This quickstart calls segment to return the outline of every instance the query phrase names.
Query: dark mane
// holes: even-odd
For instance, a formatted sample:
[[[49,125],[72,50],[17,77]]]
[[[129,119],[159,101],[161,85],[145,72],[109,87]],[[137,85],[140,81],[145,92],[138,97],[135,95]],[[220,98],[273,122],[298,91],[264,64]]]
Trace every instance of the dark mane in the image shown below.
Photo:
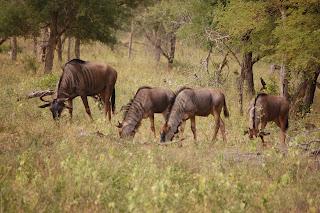
[[[139,87],[134,97],[131,99],[129,101],[126,105],[121,108],[121,111],[123,111],[123,119],[125,118],[128,113],[129,110],[133,102],[140,90],[145,89],[152,89],[152,87],[148,86],[141,86],[143,87]]]
[[[187,89],[193,89],[187,86],[184,86],[180,88],[175,92],[173,93],[175,93],[175,97],[184,90]]]
[[[65,65],[70,64],[83,64],[87,63],[87,62],[80,59],[73,59],[71,60],[66,63],[65,64]]]
[[[256,102],[259,97],[267,96],[267,94],[263,92],[259,93],[258,93],[254,101],[253,112],[253,128],[257,128],[255,126],[255,121],[256,113],[255,112]]]

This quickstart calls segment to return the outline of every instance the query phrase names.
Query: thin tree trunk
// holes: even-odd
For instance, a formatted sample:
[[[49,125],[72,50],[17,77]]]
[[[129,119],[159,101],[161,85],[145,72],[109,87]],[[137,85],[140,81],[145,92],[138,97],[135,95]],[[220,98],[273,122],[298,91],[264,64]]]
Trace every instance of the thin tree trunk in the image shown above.
[[[311,79],[308,81],[308,85],[306,91],[304,99],[304,101],[306,112],[310,112],[310,108],[313,103],[314,99],[315,92],[317,85],[317,80],[319,76],[320,72],[320,68],[318,68]]]
[[[67,56],[67,61],[70,61],[71,59],[71,48],[72,38],[70,37],[68,37],[68,41]]]
[[[229,53],[228,51],[224,56],[224,57],[218,68],[215,73],[215,81],[216,85],[220,84],[221,82],[221,74],[223,69],[227,64],[227,57]]]
[[[134,28],[133,19],[131,22],[131,30],[129,35],[129,39],[128,52],[128,58],[130,59],[132,55],[132,50],[133,38],[133,34]]]
[[[33,53],[35,58],[37,58],[38,52],[38,43],[37,36],[33,35]]]
[[[11,38],[11,60],[16,61],[17,57],[17,39],[15,36]]]
[[[154,57],[157,63],[160,62],[161,54],[161,45],[162,41],[161,43],[161,38],[158,37],[158,34],[155,42],[154,51]]]
[[[239,109],[240,115],[243,115],[243,86],[245,78],[245,74],[244,70],[241,69],[240,74],[240,75],[237,79],[237,84],[238,90],[239,94],[238,92],[238,97]]]
[[[173,33],[171,33],[170,38],[170,50],[168,56],[169,54],[168,61],[168,68],[170,71],[173,67],[173,64],[175,55],[176,41],[176,35]]]
[[[62,61],[62,53],[63,49],[62,48],[62,43],[61,38],[60,36],[57,40],[57,49],[58,61],[61,65]]]
[[[246,52],[243,56],[242,67],[240,68],[244,71],[245,77],[247,84],[247,91],[251,98],[252,97],[253,97],[255,93],[253,77],[253,67],[252,52]]]
[[[75,54],[75,58],[80,59],[80,40],[81,39],[77,38],[75,40],[75,48],[74,46],[75,50],[74,48]]]
[[[39,62],[45,63],[43,62],[45,62],[45,58],[48,44],[49,37],[50,35],[48,29],[49,28],[43,28],[45,29],[41,29],[41,40],[39,46],[40,46],[39,57]]]
[[[50,26],[50,33],[48,43],[46,50],[45,61],[44,69],[44,73],[47,74],[52,72],[54,56],[54,53],[57,42],[57,38],[58,34],[57,29],[57,14],[53,14],[52,16],[52,20]]]
[[[284,64],[284,61],[281,66],[280,73],[279,72],[280,76],[280,96],[284,97],[288,99],[289,97],[288,86],[287,73],[286,68]]]

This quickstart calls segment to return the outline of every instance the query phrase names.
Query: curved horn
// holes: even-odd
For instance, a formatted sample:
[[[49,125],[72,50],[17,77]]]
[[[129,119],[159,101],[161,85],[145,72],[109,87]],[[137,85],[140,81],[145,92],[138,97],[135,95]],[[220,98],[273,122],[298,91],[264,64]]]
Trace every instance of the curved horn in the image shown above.
[[[52,101],[44,100],[43,97],[48,96],[51,94],[45,93],[41,95],[40,98],[41,101],[50,103]]]
[[[118,120],[118,124],[115,126],[118,128],[122,128],[122,122],[121,124]]]

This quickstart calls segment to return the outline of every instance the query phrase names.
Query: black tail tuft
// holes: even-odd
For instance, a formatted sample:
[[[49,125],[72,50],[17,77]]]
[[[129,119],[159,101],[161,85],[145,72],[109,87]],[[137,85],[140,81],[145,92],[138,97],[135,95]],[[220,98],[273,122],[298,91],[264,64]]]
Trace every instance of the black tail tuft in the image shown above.
[[[115,105],[116,97],[115,88],[113,88],[111,99],[112,111],[114,114],[115,112]]]
[[[286,118],[286,122],[285,129],[286,131],[289,127],[289,123],[288,118]]]
[[[224,110],[224,115],[227,119],[230,115],[226,104],[226,100],[224,98],[224,105],[223,108],[224,106],[223,112]]]

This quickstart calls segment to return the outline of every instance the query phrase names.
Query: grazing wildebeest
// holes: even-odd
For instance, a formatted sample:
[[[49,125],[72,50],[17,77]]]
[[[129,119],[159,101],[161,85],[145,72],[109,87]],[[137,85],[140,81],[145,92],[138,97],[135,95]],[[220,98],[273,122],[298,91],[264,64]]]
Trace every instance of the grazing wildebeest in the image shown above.
[[[135,134],[141,123],[141,120],[145,118],[149,118],[151,123],[151,129],[155,136],[156,136],[154,124],[154,113],[162,113],[166,120],[175,96],[172,90],[161,88],[154,88],[146,86],[139,88],[136,93],[133,99],[125,106],[123,119],[122,123],[118,122],[120,123],[116,126],[119,128],[119,134],[121,138],[130,137],[134,137]]]
[[[111,109],[114,114],[115,108],[115,85],[117,78],[117,73],[115,69],[108,65],[95,63],[91,62],[87,62],[79,59],[73,59],[65,64],[63,68],[63,72],[58,83],[55,96],[56,96],[52,101],[48,101],[43,99],[44,95],[40,97],[41,100],[47,103],[38,107],[42,108],[49,107],[52,113],[54,119],[58,119],[60,116],[64,108],[68,108],[72,119],[73,102],[72,101],[75,97],[80,96],[85,107],[86,112],[92,120],[91,112],[88,103],[87,96],[91,96],[93,97],[97,95],[100,96],[104,103],[106,116],[108,115],[109,120],[111,120]],[[110,96],[111,98],[111,107],[110,106]],[[68,105],[64,104],[67,100]]]
[[[249,130],[244,132],[249,135],[250,140],[254,137],[260,137],[262,141],[263,145],[265,145],[263,137],[266,133],[265,134],[264,129],[268,122],[272,121],[276,123],[280,127],[281,131],[281,143],[285,144],[286,135],[286,131],[288,128],[289,103],[284,97],[270,95],[263,93],[259,93],[251,102],[249,108]]]
[[[213,138],[212,140],[216,139],[217,134],[219,127],[224,141],[226,141],[225,130],[224,123],[220,116],[223,107],[224,115],[226,117],[230,116],[229,115],[224,94],[220,91],[206,88],[194,89],[186,87],[182,87],[176,94],[175,100],[170,112],[168,119],[162,129],[160,142],[164,142],[167,141],[172,140],[174,136],[178,131],[179,126],[181,126],[180,131],[183,132],[184,125],[186,120],[191,119],[191,129],[193,133],[195,142],[197,140],[196,129],[195,116],[201,116],[206,117],[211,114],[215,116],[215,128]]]

